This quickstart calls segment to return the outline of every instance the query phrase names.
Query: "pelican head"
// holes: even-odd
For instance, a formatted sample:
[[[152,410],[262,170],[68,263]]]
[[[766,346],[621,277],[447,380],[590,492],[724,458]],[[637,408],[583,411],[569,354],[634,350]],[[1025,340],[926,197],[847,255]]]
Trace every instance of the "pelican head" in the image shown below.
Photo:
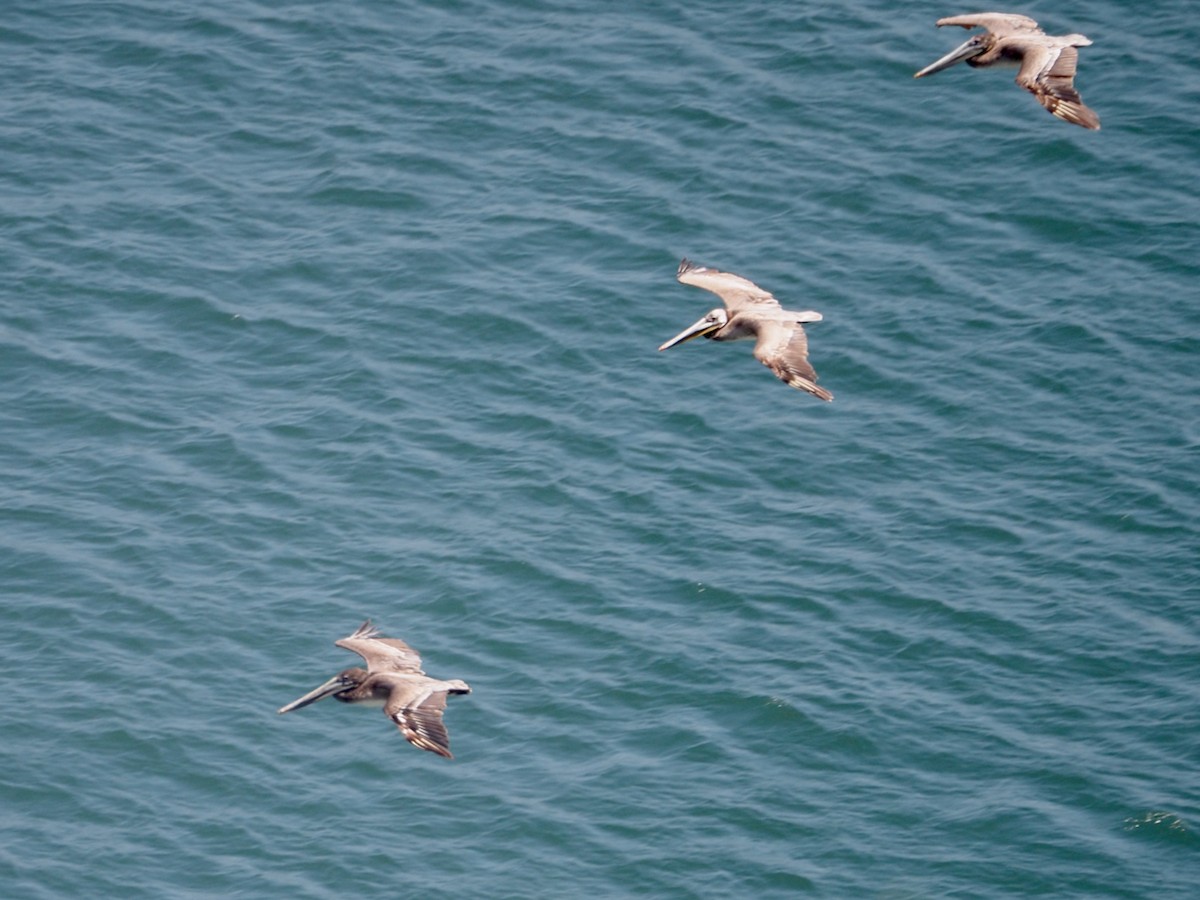
[[[989,51],[995,42],[996,36],[990,32],[982,32],[972,37],[957,48],[935,62],[915,73],[914,78],[919,78],[948,68],[960,62],[965,61],[972,66],[977,65],[976,58]]]
[[[311,704],[331,695],[344,702],[350,702],[350,698],[344,698],[341,694],[361,686],[367,679],[368,673],[360,668],[351,668],[342,671],[317,688],[298,699],[280,708],[277,713],[282,714]]]
[[[673,338],[662,344],[657,350],[661,351],[700,336],[711,338],[716,332],[725,327],[729,320],[729,313],[723,307],[712,310],[702,318]]]

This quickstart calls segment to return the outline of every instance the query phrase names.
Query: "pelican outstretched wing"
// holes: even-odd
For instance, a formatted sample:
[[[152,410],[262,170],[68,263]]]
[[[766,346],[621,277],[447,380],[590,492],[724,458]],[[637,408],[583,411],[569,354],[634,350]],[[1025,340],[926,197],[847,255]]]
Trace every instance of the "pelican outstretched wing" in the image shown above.
[[[453,758],[449,748],[449,738],[443,719],[448,692],[431,690],[430,684],[409,685],[398,681],[384,707],[384,712],[397,726],[407,741],[419,748],[430,751],[447,758]]]
[[[780,304],[772,294],[762,289],[749,280],[735,274],[701,266],[685,258],[681,261],[677,274],[677,280],[683,283],[699,287],[717,294],[731,314],[749,307],[760,309],[780,308]]]
[[[1025,51],[1021,67],[1016,78],[1017,84],[1031,92],[1046,109],[1054,115],[1066,121],[1093,130],[1099,130],[1100,124],[1097,114],[1083,103],[1073,84],[1077,66],[1078,52],[1074,46],[1054,46],[1031,44]],[[1081,36],[1072,36],[1086,42]],[[1079,45],[1086,46],[1091,41]]]
[[[794,322],[765,320],[756,324],[757,340],[754,350],[754,356],[777,375],[782,381],[793,387],[807,392],[825,401],[833,401],[833,394],[816,384],[818,376],[808,360],[807,336],[801,324]]]
[[[943,18],[936,21],[937,27],[958,26],[968,29],[981,26],[993,34],[1002,35],[1042,31],[1036,21],[1023,15],[998,13],[975,13]]]
[[[402,640],[378,637],[379,632],[368,619],[351,636],[335,641],[335,645],[355,652],[363,658],[370,674],[392,672],[423,674],[420,655]]]

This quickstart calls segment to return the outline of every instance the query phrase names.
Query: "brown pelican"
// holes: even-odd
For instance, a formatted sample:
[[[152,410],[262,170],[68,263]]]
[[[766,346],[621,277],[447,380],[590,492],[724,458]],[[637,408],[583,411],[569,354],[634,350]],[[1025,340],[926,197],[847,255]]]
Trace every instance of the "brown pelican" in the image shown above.
[[[916,79],[939,71],[965,60],[972,68],[999,65],[1020,66],[1015,83],[1033,94],[1050,113],[1068,122],[1093,130],[1101,128],[1098,116],[1083,103],[1073,84],[1078,58],[1077,47],[1089,46],[1092,42],[1081,34],[1051,36],[1044,33],[1035,21],[1023,15],[996,13],[978,13],[939,19],[936,26],[984,27],[987,31],[976,35],[948,54],[915,74]]]
[[[833,400],[833,394],[816,384],[817,375],[808,361],[807,340],[802,323],[822,321],[822,314],[812,311],[796,312],[784,310],[773,296],[750,281],[737,275],[697,265],[685,258],[681,261],[677,274],[678,281],[714,292],[724,301],[725,309],[715,308],[697,322],[657,348],[661,351],[699,336],[718,341],[755,339],[754,356],[786,383],[826,401]]]
[[[335,641],[335,645],[358,653],[367,663],[367,671],[357,667],[344,670],[319,687],[277,711],[282,714],[308,705],[331,695],[342,702],[383,707],[385,713],[399,728],[406,740],[420,748],[450,758],[449,741],[443,718],[447,694],[470,694],[470,687],[461,680],[442,681],[426,676],[422,670],[420,655],[403,641],[378,637],[378,631],[368,619],[351,636]]]

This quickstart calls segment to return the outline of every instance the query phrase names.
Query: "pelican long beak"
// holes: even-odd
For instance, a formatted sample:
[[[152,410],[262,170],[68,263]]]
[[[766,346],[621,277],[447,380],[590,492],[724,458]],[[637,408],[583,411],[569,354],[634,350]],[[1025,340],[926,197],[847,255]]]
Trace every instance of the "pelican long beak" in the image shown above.
[[[657,350],[662,351],[697,337],[709,334],[722,328],[721,323],[715,323],[706,316],[660,346]]]
[[[314,703],[326,697],[339,693],[348,689],[347,685],[341,681],[339,675],[332,678],[317,688],[296,700],[280,708],[277,713],[282,714]]]
[[[918,78],[935,73],[978,55],[985,50],[973,39],[968,41],[930,65],[915,73],[914,78]]]

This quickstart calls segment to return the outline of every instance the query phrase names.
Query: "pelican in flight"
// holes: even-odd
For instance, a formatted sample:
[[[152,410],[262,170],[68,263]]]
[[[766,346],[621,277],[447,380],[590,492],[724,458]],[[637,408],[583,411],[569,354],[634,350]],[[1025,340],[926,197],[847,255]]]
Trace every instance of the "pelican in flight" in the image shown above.
[[[1101,128],[1098,115],[1083,103],[1073,84],[1078,58],[1077,47],[1089,46],[1092,42],[1081,34],[1054,36],[1045,34],[1034,20],[1023,15],[996,13],[977,13],[939,19],[936,26],[984,27],[985,31],[976,35],[948,54],[915,74],[919,78],[940,71],[964,60],[971,67],[1020,66],[1015,83],[1033,94],[1050,113],[1068,122],[1093,130]]]
[[[817,376],[808,359],[807,339],[802,323],[822,321],[822,315],[814,311],[797,312],[784,310],[773,295],[738,275],[700,266],[685,258],[681,261],[677,274],[678,281],[712,291],[723,300],[725,307],[711,310],[707,315],[658,348],[660,352],[699,336],[718,341],[755,339],[754,356],[786,383],[826,401],[833,400],[833,394],[816,384]]]
[[[379,637],[378,631],[368,619],[350,636],[335,641],[335,645],[358,653],[367,664],[367,671],[357,667],[344,670],[314,690],[277,710],[281,714],[306,706],[331,695],[341,702],[383,707],[385,713],[399,728],[405,739],[417,747],[450,758],[449,741],[443,718],[447,694],[470,694],[471,688],[461,680],[439,680],[424,675],[419,654],[402,640]]]

